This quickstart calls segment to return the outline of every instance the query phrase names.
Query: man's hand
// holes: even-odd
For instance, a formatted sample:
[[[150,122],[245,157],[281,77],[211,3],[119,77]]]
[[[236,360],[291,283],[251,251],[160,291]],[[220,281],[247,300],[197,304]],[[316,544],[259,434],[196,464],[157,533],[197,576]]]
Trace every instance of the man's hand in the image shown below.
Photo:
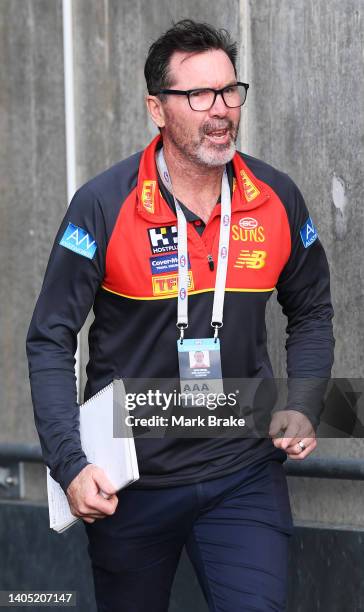
[[[275,447],[285,450],[290,459],[303,459],[309,455],[317,446],[317,442],[315,432],[309,419],[303,414],[294,410],[282,410],[274,413],[270,424],[269,435],[272,439]],[[283,437],[276,437],[281,432],[283,432]]]
[[[108,479],[103,470],[95,465],[89,464],[78,474],[70,484],[67,490],[67,497],[70,505],[71,511],[74,515],[81,518],[88,523],[92,523],[97,519],[103,518],[114,513],[118,504],[118,500],[115,489]]]

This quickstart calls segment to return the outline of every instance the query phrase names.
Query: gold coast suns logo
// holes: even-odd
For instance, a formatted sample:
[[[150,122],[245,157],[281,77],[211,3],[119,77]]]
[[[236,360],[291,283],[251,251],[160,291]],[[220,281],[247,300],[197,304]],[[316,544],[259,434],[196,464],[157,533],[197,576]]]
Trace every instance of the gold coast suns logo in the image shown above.
[[[154,200],[156,185],[156,180],[144,180],[142,190],[141,199],[143,206],[147,212],[154,214],[155,210],[154,204]]]
[[[232,225],[232,239],[236,241],[249,242],[261,243],[265,241],[265,236],[264,227],[258,223],[257,219],[250,217],[244,217],[239,220],[239,224],[237,226],[236,224]]]

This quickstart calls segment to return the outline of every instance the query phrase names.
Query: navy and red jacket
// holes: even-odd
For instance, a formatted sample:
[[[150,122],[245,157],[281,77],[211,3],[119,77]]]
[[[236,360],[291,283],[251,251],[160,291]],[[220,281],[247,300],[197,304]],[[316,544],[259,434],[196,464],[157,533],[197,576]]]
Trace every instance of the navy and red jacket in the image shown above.
[[[89,358],[85,395],[87,399],[115,378],[178,378],[178,362],[176,346],[177,276],[176,263],[177,223],[175,210],[159,183],[154,154],[162,141],[158,135],[145,150],[117,164],[88,182],[75,193],[56,237],[27,337],[27,350],[35,418],[44,457],[53,477],[65,488],[88,462],[80,445],[78,408],[74,367],[77,336],[92,306],[95,317],[89,333]],[[325,254],[304,201],[297,187],[287,175],[248,155],[237,152],[228,167],[232,194],[231,234],[224,311],[224,325],[220,332],[223,378],[271,378],[273,374],[268,354],[265,315],[266,304],[274,290],[287,318],[287,372],[290,379],[329,378],[333,360],[332,308],[330,299],[329,272]],[[262,438],[191,438],[139,439],[135,440],[141,478],[132,487],[154,487],[178,485],[216,477],[239,469],[242,465],[269,456],[285,459],[285,453],[274,448],[271,440]],[[189,325],[187,337],[211,337],[210,323],[215,282],[217,254],[221,206],[217,203],[203,232],[188,220],[189,288]],[[304,412],[317,427],[323,399],[314,394],[297,395],[292,390],[286,407]]]

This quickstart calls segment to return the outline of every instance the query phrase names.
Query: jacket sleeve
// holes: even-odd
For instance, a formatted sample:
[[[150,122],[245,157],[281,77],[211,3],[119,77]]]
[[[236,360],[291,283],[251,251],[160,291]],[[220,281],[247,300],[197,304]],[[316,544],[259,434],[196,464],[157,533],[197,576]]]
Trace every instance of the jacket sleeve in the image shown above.
[[[317,428],[323,407],[323,398],[331,372],[334,354],[334,341],[332,323],[333,312],[330,293],[330,279],[328,263],[324,250],[303,198],[297,186],[289,179],[288,199],[285,203],[291,231],[291,251],[289,259],[281,273],[277,284],[278,300],[288,320],[286,348],[287,352],[288,395],[287,409],[297,410],[305,414],[310,420],[313,426]]]
[[[79,409],[77,398],[74,357],[77,346],[77,336],[92,306],[95,295],[104,275],[104,264],[106,248],[106,230],[100,203],[89,187],[84,186],[75,195],[67,211],[54,242],[40,294],[34,311],[27,337],[27,352],[34,414],[44,461],[50,468],[52,477],[59,482],[65,491],[72,480],[88,462],[81,448],[79,432]]]

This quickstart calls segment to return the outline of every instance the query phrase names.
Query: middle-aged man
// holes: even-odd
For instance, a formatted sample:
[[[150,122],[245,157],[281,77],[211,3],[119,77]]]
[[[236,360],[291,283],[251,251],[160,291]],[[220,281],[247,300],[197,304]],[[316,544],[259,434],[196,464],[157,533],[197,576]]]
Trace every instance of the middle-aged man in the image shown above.
[[[141,479],[117,494],[100,468],[88,463],[80,445],[74,364],[77,335],[93,305],[95,317],[89,336],[90,357],[85,394],[87,399],[115,378],[177,378],[183,343],[196,342],[195,350],[209,350],[221,367],[223,379],[272,378],[272,372],[266,346],[265,306],[274,289],[288,319],[288,379],[328,379],[333,361],[332,313],[327,260],[302,196],[288,176],[265,163],[235,150],[239,121],[249,85],[237,81],[236,46],[225,31],[184,19],[161,36],[150,48],[145,67],[148,110],[160,133],[147,148],[110,168],[83,186],[74,196],[55,241],[42,288],[29,331],[27,344],[35,417],[45,459],[53,476],[67,493],[74,514],[85,519],[99,611],[156,612],[167,611],[170,591],[181,551],[185,544],[211,611],[222,612],[285,610],[287,551],[292,522],[282,462],[288,457],[303,459],[316,447],[315,433],[322,402],[314,384],[300,391],[291,383],[287,404],[273,414],[269,436],[135,438]]]

